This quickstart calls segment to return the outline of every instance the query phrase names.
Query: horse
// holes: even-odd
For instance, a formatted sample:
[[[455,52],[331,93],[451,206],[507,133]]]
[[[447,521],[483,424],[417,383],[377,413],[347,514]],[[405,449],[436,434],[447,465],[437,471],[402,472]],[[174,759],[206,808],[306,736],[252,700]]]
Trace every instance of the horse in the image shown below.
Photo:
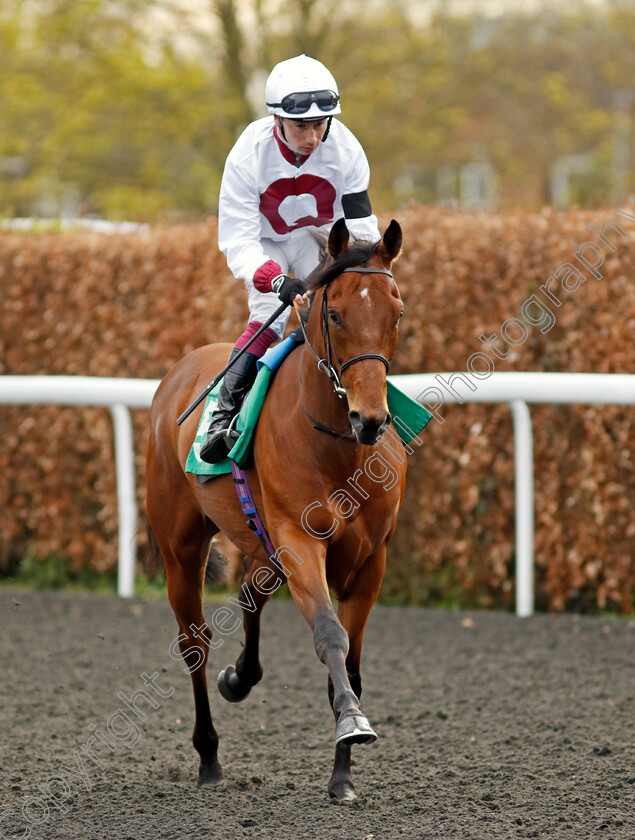
[[[394,219],[378,243],[351,241],[344,219],[332,226],[322,267],[310,280],[312,303],[305,329],[306,342],[292,350],[272,380],[256,427],[252,455],[246,474],[258,510],[277,555],[268,555],[257,535],[249,528],[229,474],[201,483],[183,469],[200,421],[200,408],[179,426],[175,421],[224,363],[231,346],[217,343],[196,349],[179,361],[162,380],[152,402],[147,461],[147,513],[151,541],[164,560],[169,601],[178,621],[180,652],[187,663],[197,650],[204,659],[190,670],[195,708],[193,744],[200,757],[198,785],[225,786],[223,772],[218,759],[218,734],[212,722],[205,671],[212,635],[203,613],[204,576],[212,538],[220,531],[245,555],[242,581],[244,646],[236,662],[220,672],[217,685],[222,696],[233,703],[244,699],[264,674],[259,657],[260,613],[274,590],[285,581],[299,610],[311,628],[316,654],[328,670],[328,695],[336,723],[334,764],[327,790],[333,801],[347,803],[356,798],[350,767],[352,745],[372,743],[377,736],[360,707],[362,637],[372,605],[378,596],[385,568],[387,544],[393,534],[405,486],[406,458],[394,462],[395,479],[379,487],[368,480],[363,468],[392,421],[388,410],[386,374],[396,347],[403,302],[390,268],[402,247],[402,230]],[[338,600],[336,615],[329,592]]]

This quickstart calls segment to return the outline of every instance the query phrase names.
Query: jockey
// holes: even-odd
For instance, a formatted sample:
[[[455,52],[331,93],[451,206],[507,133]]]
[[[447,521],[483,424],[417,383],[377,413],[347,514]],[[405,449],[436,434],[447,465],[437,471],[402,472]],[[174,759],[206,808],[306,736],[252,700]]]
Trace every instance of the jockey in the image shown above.
[[[375,242],[381,238],[367,192],[370,174],[367,159],[357,138],[334,116],[341,112],[337,83],[326,67],[320,62],[303,54],[275,65],[266,83],[266,103],[270,116],[255,121],[246,128],[228,155],[220,189],[218,235],[219,245],[235,278],[242,280],[248,293],[249,323],[229,355],[229,362],[282,303],[307,305],[307,298],[302,281],[319,263],[319,245],[313,233],[318,229],[327,233],[334,222],[344,217],[353,236]],[[224,436],[256,374],[255,362],[273,342],[281,338],[290,313],[288,308],[250,347],[225,374],[206,441],[201,448],[201,459],[211,464],[225,458],[229,450]]]

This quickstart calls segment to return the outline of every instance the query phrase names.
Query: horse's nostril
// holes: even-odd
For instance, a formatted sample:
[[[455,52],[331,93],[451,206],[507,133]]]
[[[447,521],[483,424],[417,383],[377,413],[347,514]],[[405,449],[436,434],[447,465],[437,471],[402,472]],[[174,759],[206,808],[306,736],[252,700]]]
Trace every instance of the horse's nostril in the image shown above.
[[[352,411],[348,413],[352,429],[360,442],[373,445],[379,439],[391,421],[391,415],[387,414],[380,418],[363,417],[358,411]]]
[[[349,421],[352,429],[355,434],[359,439],[361,433],[364,431],[365,425],[359,412],[355,411],[351,411],[349,414]]]

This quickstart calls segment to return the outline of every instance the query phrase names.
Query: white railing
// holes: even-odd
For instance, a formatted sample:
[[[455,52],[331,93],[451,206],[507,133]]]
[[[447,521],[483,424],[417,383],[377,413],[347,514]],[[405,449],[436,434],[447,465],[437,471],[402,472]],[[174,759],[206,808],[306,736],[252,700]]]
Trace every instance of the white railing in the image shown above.
[[[129,408],[149,408],[155,391],[158,386],[158,380],[73,376],[6,376],[0,376],[0,404],[47,404],[104,406],[109,408],[113,420],[114,432],[118,512],[118,595],[131,598],[134,594],[134,584],[137,538],[137,512],[135,482],[133,432]]]
[[[515,469],[516,557],[516,614],[523,617],[533,615],[534,603],[534,515],[533,492],[533,436],[528,403],[576,404],[624,404],[635,405],[635,375],[619,374],[499,372],[477,382],[474,376],[464,373],[418,374],[391,377],[392,382],[443,419],[443,405],[447,402],[508,403],[512,412],[514,436]]]
[[[635,405],[635,374],[519,373],[493,373],[475,386],[474,376],[460,373],[418,374],[390,377],[393,383],[442,418],[444,404],[462,402],[509,403],[513,419],[515,464],[516,557],[516,611],[518,616],[530,616],[534,611],[534,565],[533,548],[534,526],[533,499],[533,438],[528,403],[583,404],[620,404]],[[132,427],[128,408],[149,408],[159,380],[58,376],[0,376],[0,404],[46,404],[107,406],[110,410],[114,425],[119,527],[118,594],[127,598],[134,594],[137,518]]]

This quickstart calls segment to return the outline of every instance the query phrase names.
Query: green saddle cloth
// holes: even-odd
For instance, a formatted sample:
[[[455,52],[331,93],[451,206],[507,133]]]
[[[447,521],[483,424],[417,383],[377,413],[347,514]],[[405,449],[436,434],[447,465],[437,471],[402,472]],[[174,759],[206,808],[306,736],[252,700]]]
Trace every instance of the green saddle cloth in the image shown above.
[[[214,464],[208,464],[200,459],[200,450],[206,439],[212,415],[216,407],[217,399],[222,379],[207,397],[197,431],[185,465],[185,472],[206,476],[213,476],[230,473],[232,460],[240,467],[246,463],[251,453],[252,442],[257,422],[268,388],[272,373],[269,367],[263,365],[260,369],[253,386],[244,401],[234,427],[240,434],[228,457]]]
[[[242,468],[247,462],[251,454],[254,433],[262,406],[273,374],[272,370],[265,362],[260,367],[254,384],[244,401],[234,428],[241,434],[226,458],[212,465],[200,460],[200,450],[206,438],[212,415],[215,409],[220,382],[207,397],[195,438],[188,456],[185,467],[185,472],[211,477],[231,472],[231,460]],[[387,396],[388,406],[396,429],[403,443],[407,444],[427,425],[432,415],[417,402],[401,391],[387,380]]]

